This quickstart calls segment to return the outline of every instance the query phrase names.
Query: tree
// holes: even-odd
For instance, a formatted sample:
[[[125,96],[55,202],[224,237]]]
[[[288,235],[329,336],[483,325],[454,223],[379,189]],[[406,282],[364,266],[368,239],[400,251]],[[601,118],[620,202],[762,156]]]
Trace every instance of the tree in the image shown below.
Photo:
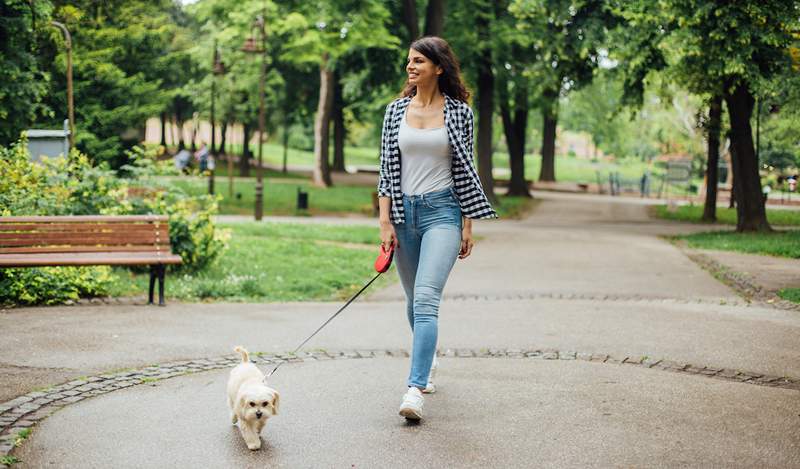
[[[53,18],[65,24],[70,30],[73,41],[73,66],[76,125],[76,146],[97,161],[106,161],[116,168],[127,162],[124,150],[142,141],[145,119],[161,112],[167,95],[160,88],[161,78],[153,66],[167,50],[177,27],[169,13],[174,4],[169,0],[146,1],[142,0],[130,1],[115,0],[99,2],[89,0],[71,1],[53,1]],[[58,31],[48,29],[48,34],[40,44],[40,62],[51,78],[44,102],[49,108],[56,110],[66,109],[65,97],[66,81]],[[59,112],[43,124],[61,127],[63,115]]]
[[[594,70],[600,62],[606,37],[606,31],[616,25],[618,18],[602,0],[514,0],[509,9],[518,20],[518,29],[523,35],[523,42],[530,48],[537,59],[527,71],[531,83],[536,84],[539,107],[543,118],[542,162],[539,181],[555,181],[555,140],[558,121],[558,106],[560,97],[591,82]]]
[[[386,25],[389,18],[388,12],[384,6],[376,0],[352,0],[333,3],[321,0],[304,3],[302,13],[296,12],[290,13],[285,20],[286,27],[299,32],[287,45],[283,58],[298,65],[316,64],[319,68],[320,88],[315,125],[315,141],[314,150],[315,158],[313,181],[315,185],[326,187],[332,185],[329,168],[328,143],[332,101],[334,88],[333,72],[342,56],[354,50],[369,48],[391,48],[399,45],[399,40],[388,32]]]
[[[37,48],[37,28],[47,28],[49,23],[49,10],[43,2],[29,2],[21,0],[7,0],[0,4],[0,72],[0,134],[0,146],[8,146],[19,138],[21,131],[30,127],[39,117],[53,114],[42,101],[48,91],[49,75],[40,68],[36,58]],[[66,110],[61,116],[62,120],[66,115]]]
[[[791,64],[789,48],[793,41],[792,32],[798,28],[797,12],[800,7],[798,0],[772,1],[743,0],[736,2],[726,2],[715,0],[688,0],[660,1],[659,8],[653,8],[650,1],[639,0],[626,3],[625,12],[628,20],[642,26],[636,30],[658,31],[664,37],[658,41],[670,52],[665,55],[672,76],[695,93],[711,95],[720,94],[725,102],[731,126],[731,148],[737,205],[737,231],[772,231],[767,221],[750,121],[757,95],[762,91],[764,83],[789,69]]]

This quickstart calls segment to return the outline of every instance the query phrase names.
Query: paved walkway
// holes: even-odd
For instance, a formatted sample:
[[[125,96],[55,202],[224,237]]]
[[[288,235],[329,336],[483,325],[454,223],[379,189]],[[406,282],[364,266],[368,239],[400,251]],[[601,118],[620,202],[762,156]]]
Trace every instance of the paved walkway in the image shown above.
[[[143,463],[177,467],[610,467],[800,467],[800,312],[746,302],[657,235],[703,230],[707,227],[648,220],[643,204],[565,194],[539,194],[544,200],[526,221],[476,222],[476,234],[481,237],[470,260],[459,261],[449,282],[440,315],[440,391],[426,400],[427,419],[420,425],[407,425],[396,413],[407,369],[410,344],[400,288],[395,284],[355,304],[315,338],[301,358],[281,369],[272,382],[282,393],[283,412],[265,427],[263,451],[250,453],[227,421],[224,386],[235,343],[263,353],[262,363],[290,349],[340,306],[334,303],[246,304],[172,304],[165,308],[132,305],[17,309],[0,313],[0,370],[11,382],[0,389],[0,402],[28,394],[0,407],[0,425],[20,430],[38,421],[30,439],[12,453],[30,467],[139,467]],[[31,395],[34,387],[63,384]]]

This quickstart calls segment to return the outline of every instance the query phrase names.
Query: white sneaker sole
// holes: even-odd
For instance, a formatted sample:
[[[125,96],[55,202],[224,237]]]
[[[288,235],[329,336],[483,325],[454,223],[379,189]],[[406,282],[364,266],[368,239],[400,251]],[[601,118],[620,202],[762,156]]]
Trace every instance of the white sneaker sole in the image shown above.
[[[405,407],[400,409],[399,414],[409,420],[421,420],[422,416],[420,412],[415,409],[409,407]]]

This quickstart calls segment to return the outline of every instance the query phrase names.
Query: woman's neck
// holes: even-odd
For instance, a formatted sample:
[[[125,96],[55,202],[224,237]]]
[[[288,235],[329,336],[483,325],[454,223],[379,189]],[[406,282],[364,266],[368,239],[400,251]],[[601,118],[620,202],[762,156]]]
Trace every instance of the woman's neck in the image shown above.
[[[432,86],[424,87],[417,84],[414,100],[416,104],[422,107],[429,107],[436,103],[439,103],[443,97],[436,82]]]

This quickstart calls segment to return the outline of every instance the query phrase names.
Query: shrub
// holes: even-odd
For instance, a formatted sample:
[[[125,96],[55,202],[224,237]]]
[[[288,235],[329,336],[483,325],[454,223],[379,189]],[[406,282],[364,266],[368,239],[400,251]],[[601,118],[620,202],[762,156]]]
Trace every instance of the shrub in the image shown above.
[[[22,140],[9,148],[0,148],[0,216],[22,215],[161,214],[169,216],[171,242],[175,253],[180,255],[185,263],[177,269],[195,272],[209,265],[225,249],[227,233],[216,229],[213,218],[217,211],[217,198],[209,196],[190,196],[179,189],[160,184],[153,176],[176,173],[170,162],[157,162],[154,151],[137,148],[127,154],[130,163],[119,171],[128,177],[122,178],[106,166],[94,167],[88,157],[74,150],[67,158],[43,159],[40,165],[29,162],[26,142]],[[0,303],[31,304],[54,304],[87,296],[104,295],[113,277],[108,267],[54,267],[50,268],[0,269]]]

